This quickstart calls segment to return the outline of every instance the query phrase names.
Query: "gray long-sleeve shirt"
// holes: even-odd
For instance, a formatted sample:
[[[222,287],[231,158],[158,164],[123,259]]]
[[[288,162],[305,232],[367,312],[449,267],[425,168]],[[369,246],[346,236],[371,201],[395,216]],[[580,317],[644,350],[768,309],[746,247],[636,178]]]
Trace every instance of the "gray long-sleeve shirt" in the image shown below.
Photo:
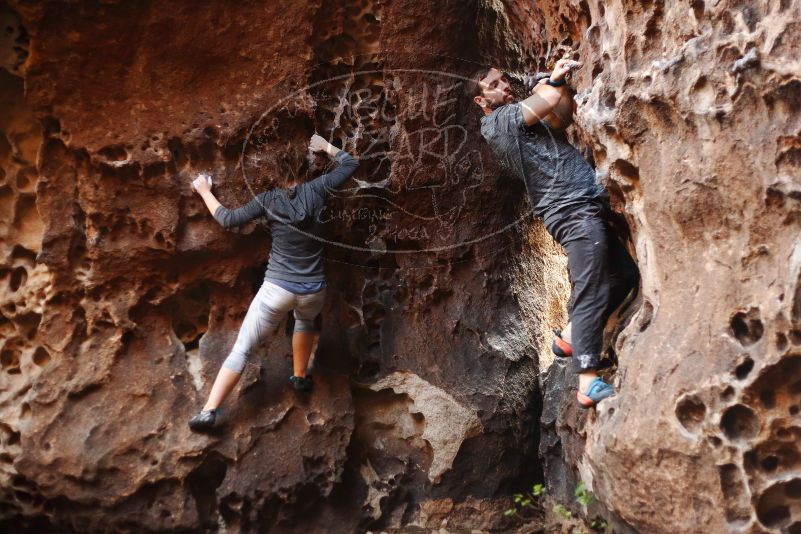
[[[551,216],[558,216],[561,210],[608,196],[605,189],[596,182],[595,171],[576,149],[568,141],[563,132],[551,129],[542,120],[528,127],[524,122],[520,103],[501,105],[490,114],[481,118],[481,133],[503,165],[514,175],[524,181],[534,213],[547,221]]]
[[[322,226],[319,221],[320,213],[330,192],[344,183],[357,169],[358,161],[343,150],[334,156],[339,165],[332,171],[309,182],[302,183],[294,187],[295,196],[291,198],[287,189],[274,189],[263,192],[238,209],[230,210],[220,205],[213,214],[216,221],[225,228],[235,227],[259,217],[266,217],[272,233],[272,244],[265,277],[295,282],[313,282],[325,280],[323,260],[323,242],[319,237],[322,233]]]

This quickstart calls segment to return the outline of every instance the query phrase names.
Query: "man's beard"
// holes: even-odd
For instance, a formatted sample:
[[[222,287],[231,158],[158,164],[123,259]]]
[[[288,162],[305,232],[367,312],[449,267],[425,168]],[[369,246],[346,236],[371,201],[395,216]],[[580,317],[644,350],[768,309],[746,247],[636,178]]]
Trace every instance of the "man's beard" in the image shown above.
[[[490,105],[490,109],[494,110],[504,105],[509,104],[513,102],[513,99],[511,99],[507,102],[505,99],[497,103],[494,103]]]

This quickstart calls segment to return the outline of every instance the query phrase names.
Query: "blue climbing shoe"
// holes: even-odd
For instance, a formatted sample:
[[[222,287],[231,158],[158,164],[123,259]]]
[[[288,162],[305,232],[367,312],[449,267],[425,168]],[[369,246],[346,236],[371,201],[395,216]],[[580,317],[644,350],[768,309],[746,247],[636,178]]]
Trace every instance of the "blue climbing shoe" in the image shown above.
[[[590,408],[594,406],[604,399],[614,394],[615,391],[613,386],[605,382],[600,377],[596,377],[589,385],[587,392],[582,394],[581,390],[577,392],[577,398],[580,405],[584,408]]]

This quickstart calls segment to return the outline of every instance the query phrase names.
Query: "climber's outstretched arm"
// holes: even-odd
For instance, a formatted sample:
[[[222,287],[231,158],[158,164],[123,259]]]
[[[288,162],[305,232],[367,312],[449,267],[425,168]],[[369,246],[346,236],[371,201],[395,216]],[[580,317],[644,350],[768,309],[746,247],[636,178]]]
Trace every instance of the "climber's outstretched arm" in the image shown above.
[[[203,199],[209,211],[213,216],[216,209],[222,205],[211,192],[211,179],[207,176],[201,173],[192,183],[192,187]]]
[[[210,180],[206,177],[201,175],[192,182],[192,186],[202,197],[208,209],[218,223],[226,229],[239,226],[249,221],[264,215],[265,209],[263,194],[254,198],[244,206],[233,210],[229,210],[219,202],[211,191],[211,185]]]
[[[534,93],[521,103],[522,114],[524,122],[528,125],[534,124],[547,116],[557,105],[563,93],[555,87],[545,84],[540,84],[535,87]],[[567,59],[563,59],[556,62],[555,67],[550,76],[552,82],[561,82],[566,74],[573,68],[581,67],[581,63]]]
[[[359,165],[359,161],[346,152],[329,143],[317,134],[311,137],[310,148],[313,151],[324,151],[330,156],[334,157],[338,164],[334,170],[313,180],[310,184],[311,188],[320,194],[324,196],[344,183],[355,172]]]

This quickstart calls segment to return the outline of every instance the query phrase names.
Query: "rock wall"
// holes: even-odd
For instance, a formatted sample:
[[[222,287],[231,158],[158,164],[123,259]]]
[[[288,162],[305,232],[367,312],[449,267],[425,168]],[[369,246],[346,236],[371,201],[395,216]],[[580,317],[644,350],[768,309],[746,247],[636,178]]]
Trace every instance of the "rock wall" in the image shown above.
[[[620,393],[597,412],[584,416],[575,409],[562,372],[552,368],[545,379],[546,477],[568,497],[567,474],[586,482],[609,510],[619,529],[651,532],[797,532],[801,527],[799,462],[801,338],[799,334],[799,228],[801,75],[798,2],[589,2],[541,3],[528,16],[548,29],[554,43],[574,47],[585,64],[574,83],[580,91],[576,136],[591,148],[598,171],[627,220],[642,275],[641,306],[613,346],[620,362],[614,379]]]
[[[530,221],[520,186],[503,180],[475,130],[477,120],[462,99],[459,75],[472,68],[481,43],[508,40],[508,23],[478,30],[492,10],[476,3],[444,2],[425,8],[413,2],[288,2],[224,4],[93,2],[23,2],[2,8],[4,27],[2,186],[3,218],[0,407],[0,524],[37,531],[207,531],[346,532],[406,525],[505,528],[512,523],[502,515],[512,489],[541,475],[537,459],[538,371],[549,327],[562,319],[566,288],[563,258],[539,224]],[[270,243],[269,232],[258,223],[227,233],[215,223],[189,185],[195,172],[213,172],[217,195],[227,206],[241,205],[263,188],[282,185],[314,130],[336,141],[362,159],[357,180],[331,202],[327,271],[330,287],[315,364],[315,394],[296,398],[285,379],[291,372],[289,340],[280,332],[253,358],[225,411],[226,432],[210,437],[190,433],[185,422],[201,407],[261,279]]]
[[[3,6],[0,81],[0,226],[0,525],[34,531],[335,531],[423,528],[510,530],[518,527],[502,514],[512,491],[544,476],[553,496],[568,503],[578,479],[593,489],[603,514],[622,532],[795,532],[800,526],[801,243],[799,3],[795,1],[594,2],[450,1],[433,3],[348,1],[195,4],[176,2],[21,2]],[[580,107],[570,135],[594,162],[610,192],[643,275],[639,300],[609,326],[618,394],[595,413],[578,411],[571,376],[548,355],[549,328],[563,325],[567,285],[564,258],[539,223],[529,218],[523,190],[500,173],[477,132],[477,116],[461,96],[460,77],[484,62],[517,72],[544,69],[565,53],[586,63],[572,80]],[[279,333],[253,358],[225,413],[226,432],[209,437],[189,433],[185,422],[201,405],[260,281],[270,236],[258,223],[230,233],[218,227],[188,184],[194,172],[211,171],[222,203],[239,206],[264,187],[279,187],[314,130],[354,152],[362,161],[356,180],[331,202],[327,271],[330,287],[315,364],[315,393],[300,399],[287,388],[289,341]]]

